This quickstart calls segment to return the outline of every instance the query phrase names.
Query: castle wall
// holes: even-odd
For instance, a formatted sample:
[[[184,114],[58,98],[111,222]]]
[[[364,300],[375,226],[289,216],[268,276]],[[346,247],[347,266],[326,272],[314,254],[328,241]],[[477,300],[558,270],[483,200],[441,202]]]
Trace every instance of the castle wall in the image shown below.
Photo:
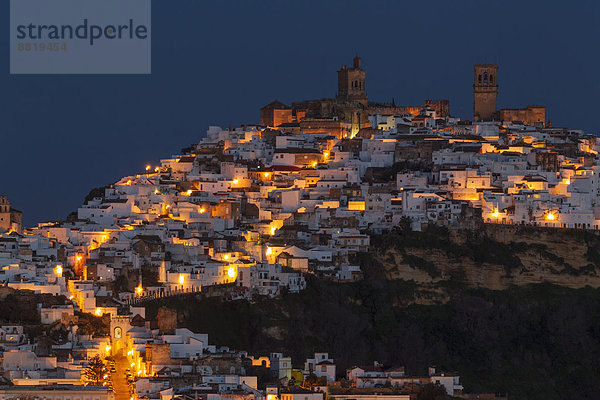
[[[428,99],[424,101],[424,105],[429,107],[436,112],[438,118],[445,118],[450,115],[449,110],[449,100],[445,99],[439,100],[434,100]]]
[[[516,121],[520,121],[528,125],[545,124],[545,106],[527,106],[526,108],[520,109],[503,109],[499,111],[499,119],[502,121],[508,121],[512,122]]]
[[[292,113],[292,109],[261,109],[260,123],[265,126],[276,127],[284,123],[288,123],[293,122],[294,119]]]

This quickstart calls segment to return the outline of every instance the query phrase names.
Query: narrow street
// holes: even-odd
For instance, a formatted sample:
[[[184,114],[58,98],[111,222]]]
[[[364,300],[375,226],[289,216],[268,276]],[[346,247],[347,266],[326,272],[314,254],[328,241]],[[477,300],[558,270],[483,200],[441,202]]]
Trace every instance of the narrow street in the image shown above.
[[[122,356],[115,356],[115,362],[116,372],[112,373],[111,374],[113,385],[115,392],[115,400],[130,400],[131,396],[130,397],[129,386],[126,378],[125,371],[129,365],[126,357]]]

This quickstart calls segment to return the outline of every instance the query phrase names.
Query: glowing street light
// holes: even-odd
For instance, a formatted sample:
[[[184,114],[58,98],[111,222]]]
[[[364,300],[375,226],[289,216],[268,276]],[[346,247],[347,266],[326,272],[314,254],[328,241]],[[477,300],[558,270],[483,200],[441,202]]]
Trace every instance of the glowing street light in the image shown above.
[[[185,279],[183,274],[180,274],[179,277],[179,284],[184,284],[184,281]]]
[[[233,279],[234,278],[236,277],[236,271],[234,267],[230,267],[227,272],[229,277]]]
[[[60,264],[56,266],[55,271],[56,275],[60,277],[61,276],[62,276],[63,269],[62,264],[61,266]]]
[[[229,254],[225,254],[223,257],[224,260],[229,260],[230,256]]]
[[[100,308],[96,308],[94,313],[95,313],[96,316],[101,316],[102,314],[102,310]]]
[[[239,178],[238,180],[237,178],[233,180],[233,184],[238,184],[239,182]]]
[[[556,217],[554,213],[548,212],[545,216],[544,218],[548,221],[554,221]]]
[[[495,218],[498,218],[499,217],[499,213],[497,209],[495,209],[493,213],[492,212],[492,216]]]
[[[272,255],[273,251],[271,247],[267,247],[266,254],[267,256]]]
[[[147,171],[151,170],[151,165],[146,165],[145,170]]]

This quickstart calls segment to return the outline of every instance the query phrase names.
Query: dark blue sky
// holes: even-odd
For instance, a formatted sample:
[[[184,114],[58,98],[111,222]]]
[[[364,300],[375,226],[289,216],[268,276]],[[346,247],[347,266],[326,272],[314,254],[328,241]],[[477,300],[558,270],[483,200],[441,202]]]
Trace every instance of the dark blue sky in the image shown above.
[[[242,1],[154,0],[152,6],[152,76],[9,76],[8,43],[9,1],[2,1],[0,21],[3,72],[0,87],[0,191],[7,194],[15,207],[24,211],[26,225],[63,217],[79,206],[90,188],[110,184],[121,176],[135,172],[200,140],[209,124],[222,125],[259,122],[259,108],[277,97],[282,101],[335,96],[337,69],[358,53],[367,72],[367,91],[371,100],[389,101],[393,96],[397,104],[421,104],[425,98],[450,98],[451,113],[466,119],[472,116],[472,64],[477,63],[499,63],[499,107],[520,107],[530,104],[546,104],[552,124],[584,129],[590,133],[598,133],[597,111],[600,107],[599,51],[600,6],[597,1],[412,1]]]

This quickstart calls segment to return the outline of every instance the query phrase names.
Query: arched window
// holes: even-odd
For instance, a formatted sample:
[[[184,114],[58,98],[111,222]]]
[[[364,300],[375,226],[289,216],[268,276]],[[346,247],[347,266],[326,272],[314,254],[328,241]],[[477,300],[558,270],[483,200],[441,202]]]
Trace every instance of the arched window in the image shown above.
[[[482,83],[482,76],[480,73],[478,77],[478,82],[481,83]]]
[[[490,83],[492,83],[494,82],[494,78],[493,74],[490,74],[490,79],[489,77]]]
[[[484,72],[484,83],[488,83],[488,73],[486,72]]]

